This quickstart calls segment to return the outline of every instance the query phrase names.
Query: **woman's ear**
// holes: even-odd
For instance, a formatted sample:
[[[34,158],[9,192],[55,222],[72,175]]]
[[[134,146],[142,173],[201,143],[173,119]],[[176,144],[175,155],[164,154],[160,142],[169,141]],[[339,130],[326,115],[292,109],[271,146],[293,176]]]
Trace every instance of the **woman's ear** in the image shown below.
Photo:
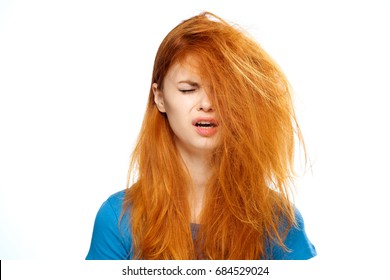
[[[164,104],[163,94],[162,92],[158,87],[157,83],[153,83],[152,85],[152,89],[154,94],[154,101],[158,109],[161,113],[166,113],[165,107]]]

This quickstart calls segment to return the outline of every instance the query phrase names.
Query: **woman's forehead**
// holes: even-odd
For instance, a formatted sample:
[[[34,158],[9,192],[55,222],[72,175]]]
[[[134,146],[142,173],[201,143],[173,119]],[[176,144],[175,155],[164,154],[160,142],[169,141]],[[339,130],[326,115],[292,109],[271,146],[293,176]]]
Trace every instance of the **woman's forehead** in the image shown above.
[[[174,82],[187,81],[192,81],[199,84],[201,81],[199,65],[199,61],[192,56],[187,56],[185,59],[175,62],[169,69],[165,78],[166,79],[170,79],[174,81]]]

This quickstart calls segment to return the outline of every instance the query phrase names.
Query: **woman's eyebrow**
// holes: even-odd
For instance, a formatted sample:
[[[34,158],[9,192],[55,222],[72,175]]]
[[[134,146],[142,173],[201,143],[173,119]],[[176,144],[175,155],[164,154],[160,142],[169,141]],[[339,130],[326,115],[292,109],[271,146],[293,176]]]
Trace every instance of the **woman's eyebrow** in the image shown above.
[[[178,82],[178,84],[185,83],[195,87],[199,87],[199,83],[196,82],[191,80],[182,80]]]

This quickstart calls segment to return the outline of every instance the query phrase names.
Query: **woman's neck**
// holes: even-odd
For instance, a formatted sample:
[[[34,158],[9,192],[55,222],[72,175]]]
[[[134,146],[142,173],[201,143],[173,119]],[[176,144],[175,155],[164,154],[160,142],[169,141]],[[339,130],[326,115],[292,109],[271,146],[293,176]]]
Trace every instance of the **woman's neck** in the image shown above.
[[[191,216],[191,223],[199,223],[199,217],[203,207],[203,200],[206,186],[211,175],[210,160],[210,156],[203,154],[189,154],[183,151],[179,151],[190,177],[192,184],[189,189],[188,201],[190,206]]]

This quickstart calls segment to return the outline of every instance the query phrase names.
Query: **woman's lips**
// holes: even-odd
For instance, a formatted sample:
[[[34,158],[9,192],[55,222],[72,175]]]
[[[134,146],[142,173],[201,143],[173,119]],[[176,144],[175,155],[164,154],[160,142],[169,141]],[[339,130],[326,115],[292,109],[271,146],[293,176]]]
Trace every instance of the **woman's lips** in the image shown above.
[[[207,137],[209,137],[213,135],[217,132],[218,123],[215,119],[211,118],[195,118],[192,123],[195,127],[197,133],[202,136]]]

